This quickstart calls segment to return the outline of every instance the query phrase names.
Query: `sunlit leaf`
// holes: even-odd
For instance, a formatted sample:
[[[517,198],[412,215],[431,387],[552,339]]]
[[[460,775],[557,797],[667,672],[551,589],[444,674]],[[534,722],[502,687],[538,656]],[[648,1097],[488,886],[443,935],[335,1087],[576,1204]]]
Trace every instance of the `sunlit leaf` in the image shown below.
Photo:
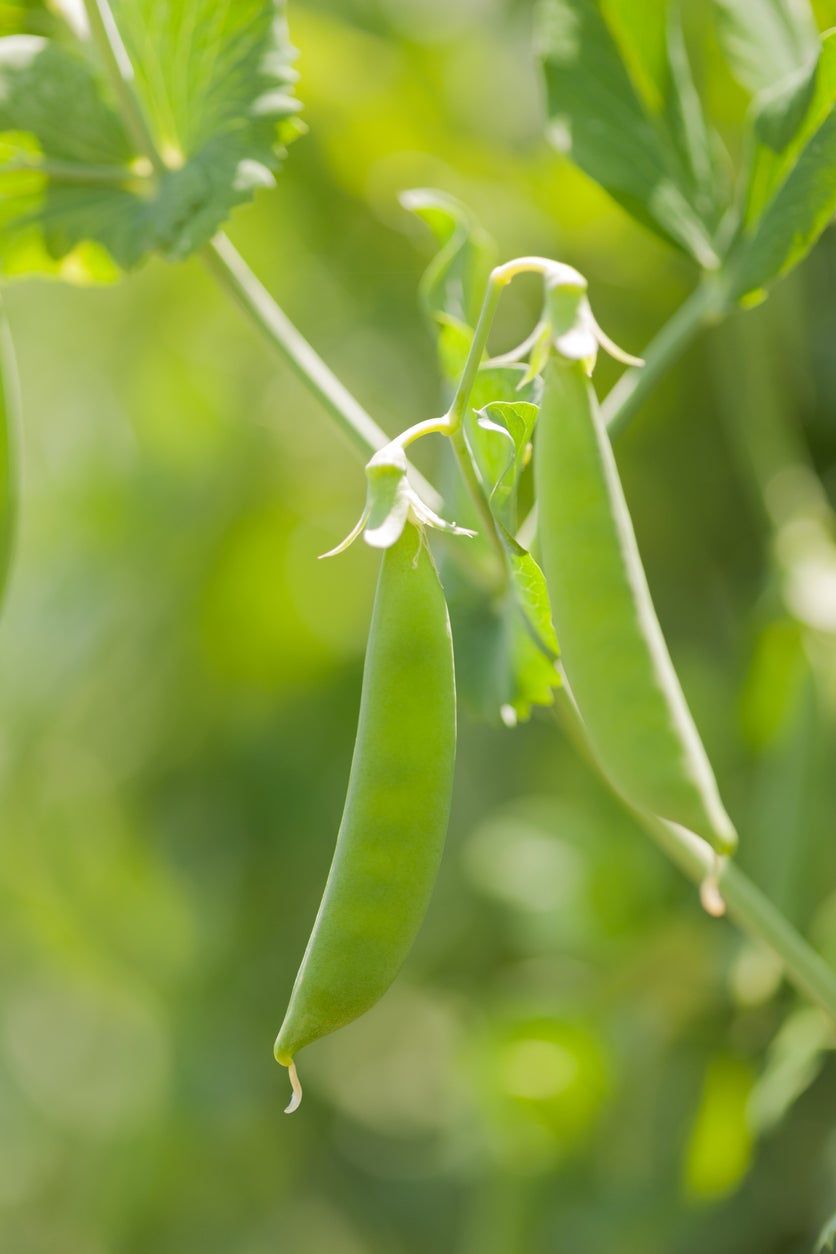
[[[442,370],[448,379],[457,380],[469,345],[469,332],[475,326],[489,275],[496,260],[496,245],[465,205],[445,192],[432,189],[413,189],[402,193],[401,204],[428,226],[439,248],[422,277],[420,292],[423,309],[439,334],[439,352]]]
[[[18,491],[17,446],[17,381],[12,342],[3,311],[0,305],[0,605],[6,588],[13,550],[16,525]]]
[[[491,403],[479,412],[475,425],[471,424],[468,432],[471,450],[490,500],[493,511],[506,528],[511,531],[516,530],[516,497],[519,478],[526,463],[538,407],[530,402],[497,401]]]
[[[818,34],[814,17],[808,0],[715,0],[718,13],[718,30],[721,44],[733,72],[740,82],[753,92],[770,89],[806,65],[817,50]]]
[[[757,143],[749,189],[746,226],[731,255],[729,263],[733,298],[747,298],[790,270],[805,257],[836,212],[836,31],[822,42],[820,55],[810,73],[793,80],[791,86],[766,102],[754,121]]]
[[[789,174],[808,144],[832,114],[836,100],[836,34],[832,34],[823,40],[805,66],[777,89],[764,96],[753,119],[753,153],[746,200],[745,221],[747,225],[753,224],[761,214],[772,196]]]
[[[297,106],[290,93],[293,75],[281,0],[242,0],[220,9],[208,0],[180,1],[161,8],[151,0],[115,0],[113,10],[136,72],[137,90],[167,170],[157,177],[128,132],[92,48],[32,35],[10,35],[0,43],[0,265],[7,273],[48,272],[82,280],[109,277],[101,252],[122,269],[132,268],[154,250],[170,258],[185,257],[210,239],[235,206],[251,198],[257,188],[271,185],[294,127]]]
[[[718,265],[712,238],[716,209],[705,205],[712,155],[681,41],[673,34],[674,62],[658,53],[666,16],[658,4],[631,8],[628,22],[621,3],[610,9],[600,0],[542,0],[539,10],[538,49],[545,75],[550,136],[554,144],[639,220],[693,256],[706,269]]]
[[[544,574],[531,554],[502,528],[501,537],[505,545],[513,581],[513,588],[517,603],[538,645],[552,661],[558,657],[558,641],[552,619],[551,606]]]

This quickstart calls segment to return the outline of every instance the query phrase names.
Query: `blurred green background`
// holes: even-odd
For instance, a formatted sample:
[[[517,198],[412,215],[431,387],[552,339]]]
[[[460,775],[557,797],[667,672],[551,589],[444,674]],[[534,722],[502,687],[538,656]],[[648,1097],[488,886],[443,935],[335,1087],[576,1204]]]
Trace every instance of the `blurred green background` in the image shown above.
[[[350,759],[376,559],[360,545],[336,561],[317,563],[358,516],[363,472],[313,402],[195,261],[179,269],[156,262],[117,288],[95,291],[28,283],[8,296],[26,406],[22,543],[0,638],[0,1241],[1,1254],[558,1254],[808,1254],[836,1203],[836,1071],[824,1022],[785,987],[770,958],[701,912],[695,894],[602,789],[544,712],[515,733],[476,725],[464,712],[450,848],[426,926],[399,983],[367,1018],[304,1053],[305,1105],[286,1120],[287,1078],[270,1051],[329,864]],[[764,306],[705,338],[664,381],[617,449],[658,611],[742,840],[742,864],[797,924],[836,961],[836,560],[829,503],[836,499],[836,238],[832,233]],[[290,11],[309,135],[295,145],[279,188],[233,222],[232,237],[290,315],[390,433],[443,407],[433,345],[415,294],[430,244],[396,204],[402,188],[437,185],[463,198],[499,239],[503,256],[545,252],[584,271],[599,320],[618,342],[637,352],[691,289],[689,265],[644,232],[544,144],[539,83],[529,53],[531,5],[513,0],[296,0]],[[694,6],[704,93],[736,159],[747,101],[721,64],[705,6]],[[523,338],[536,315],[537,285],[521,282],[504,307],[496,346]],[[617,375],[604,361],[595,377],[603,391]]]

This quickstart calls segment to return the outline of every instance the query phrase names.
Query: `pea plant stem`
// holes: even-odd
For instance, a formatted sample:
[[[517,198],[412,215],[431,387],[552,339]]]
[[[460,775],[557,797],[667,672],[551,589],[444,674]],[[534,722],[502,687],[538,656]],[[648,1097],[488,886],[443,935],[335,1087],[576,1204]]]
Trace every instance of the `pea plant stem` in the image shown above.
[[[648,346],[644,354],[644,366],[627,369],[603,401],[601,409],[611,437],[615,437],[626,428],[660,378],[681,355],[704,327],[722,316],[723,307],[717,283],[709,278],[700,283],[681,305]]]
[[[202,256],[208,268],[223,288],[243,310],[320,402],[364,463],[390,439],[320,357],[263,286],[226,236],[220,234],[203,251]],[[432,508],[438,509],[441,503],[439,493],[414,469],[409,472],[413,486]]]
[[[493,271],[489,279],[480,313],[463,371],[451,404],[448,416],[451,436],[460,430],[466,415],[476,379],[487,345],[488,339],[503,289],[504,283],[496,279],[497,271]]]
[[[75,185],[106,186],[122,186],[142,177],[134,171],[125,166],[100,166],[55,160],[25,159],[17,159],[0,165],[0,175],[10,173],[27,173],[40,174],[54,183]]]
[[[751,939],[770,948],[779,959],[787,977],[798,990],[818,1004],[836,1024],[836,974],[799,934],[733,861],[723,860],[718,870],[716,855],[705,842],[677,825],[628,808],[648,834],[672,862],[700,888],[712,876],[717,875],[717,886],[730,916]],[[585,727],[566,682],[556,693],[556,713],[558,720],[582,757],[590,763],[622,804],[627,804],[612,786],[600,766],[589,742]]]

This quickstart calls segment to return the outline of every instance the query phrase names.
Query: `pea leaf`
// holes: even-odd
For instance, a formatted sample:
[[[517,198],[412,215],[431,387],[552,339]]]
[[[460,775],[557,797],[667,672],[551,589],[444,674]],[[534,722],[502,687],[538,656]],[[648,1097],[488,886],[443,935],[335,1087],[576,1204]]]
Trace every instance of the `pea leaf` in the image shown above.
[[[808,0],[715,0],[718,16],[718,32],[721,45],[733,73],[740,83],[753,93],[771,89],[802,68],[816,55],[819,40],[815,20]]]
[[[282,18],[283,0],[237,0],[234,5],[217,6],[212,0],[176,0],[162,7],[153,0],[115,0],[112,9],[135,71],[137,91],[167,170],[155,177],[124,126],[93,48],[31,34],[14,34],[0,40],[0,268],[11,274],[46,272],[86,281],[113,277],[117,271],[135,267],[153,250],[177,260],[208,242],[233,208],[273,181],[294,128],[297,105],[290,95],[292,55]]]
[[[713,144],[701,113],[678,28],[668,28],[666,6],[655,3],[639,5],[619,0],[541,0],[537,44],[545,77],[551,141],[642,223],[691,255],[703,268],[716,268],[719,259],[712,239],[720,207],[715,199]]]
[[[493,401],[477,413],[475,427],[469,424],[469,447],[487,492],[493,512],[508,530],[513,531],[517,523],[517,486],[526,461],[537,414],[537,405],[524,401]]]
[[[16,528],[18,488],[17,483],[17,380],[12,341],[2,308],[0,306],[0,604],[5,593],[12,556]]]
[[[816,51],[807,64],[772,91],[763,96],[753,118],[754,149],[750,166],[744,219],[747,225],[754,223],[797,162],[804,149],[833,111],[836,100],[836,31],[816,44]]]
[[[451,588],[446,580],[456,654],[457,684],[463,703],[473,716],[492,724],[503,722],[507,725],[530,718],[534,706],[550,706],[553,702],[553,694],[560,681],[559,674],[553,662],[536,642],[521,613],[513,590],[497,600],[461,582]]]
[[[516,529],[516,500],[519,477],[524,468],[526,452],[536,418],[536,405],[541,387],[539,379],[528,379],[523,364],[492,366],[486,364],[478,371],[463,429],[468,447],[496,517],[510,532]]]
[[[728,261],[734,298],[744,299],[761,290],[804,258],[836,212],[836,30],[823,39],[818,56],[806,72],[797,75],[761,104],[753,122],[756,146],[752,162],[743,231]]]
[[[500,534],[506,549],[517,604],[536,643],[543,653],[553,662],[559,655],[558,641],[553,623],[550,601],[544,574],[531,554],[500,526]]]
[[[442,371],[449,380],[457,380],[469,348],[489,275],[496,260],[496,245],[467,207],[451,195],[435,189],[412,189],[401,194],[401,205],[427,225],[438,245],[438,250],[424,274],[420,288],[421,303],[439,338],[439,354]]]

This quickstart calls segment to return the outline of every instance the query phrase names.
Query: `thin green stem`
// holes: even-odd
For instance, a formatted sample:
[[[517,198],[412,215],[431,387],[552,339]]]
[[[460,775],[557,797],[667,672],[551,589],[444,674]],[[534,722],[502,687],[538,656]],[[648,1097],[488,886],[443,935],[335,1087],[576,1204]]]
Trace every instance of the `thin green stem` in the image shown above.
[[[323,406],[364,462],[388,442],[389,438],[325,363],[284,313],[247,265],[227,237],[219,235],[201,252],[206,265],[221,285],[257,326]],[[414,469],[410,471],[411,481],[421,496],[434,510],[440,507],[439,493]]]
[[[723,315],[723,302],[715,280],[705,279],[688,297],[651,342],[644,354],[644,366],[627,369],[602,403],[602,415],[612,438],[625,429],[659,379],[693,341],[704,327]]]
[[[634,813],[637,819],[665,854],[700,888],[716,874],[719,891],[730,915],[746,934],[771,949],[779,959],[788,978],[798,990],[815,1002],[836,1022],[836,974],[824,960],[795,930],[780,912],[733,862],[724,859],[718,870],[716,855],[706,843],[676,824],[633,810],[612,785],[599,763],[589,742],[586,730],[568,687],[564,685],[557,693],[556,715],[580,753],[596,770],[622,803]]]
[[[438,434],[446,436],[450,435],[449,419],[445,415],[440,417],[419,422],[408,428],[390,442],[401,449],[405,449],[424,437],[428,435]]]
[[[163,174],[166,168],[137,90],[134,70],[109,6],[108,0],[83,0],[91,34],[120,105],[122,116],[136,143],[138,151],[146,157],[157,174]]]
[[[450,433],[451,443],[460,471],[478,512],[487,538],[492,546],[499,560],[503,587],[508,582],[508,557],[499,534],[493,514],[472,460],[464,435],[463,428],[459,427]]]
[[[451,431],[451,435],[460,429],[468,410],[470,399],[486,348],[491,329],[504,285],[496,280],[494,271],[489,279],[480,313],[463,371],[450,407],[448,418]]]
[[[140,171],[136,171],[126,166],[100,166],[53,160],[25,159],[21,158],[10,161],[0,166],[0,176],[10,173],[28,173],[39,174],[56,183],[81,185],[106,186],[122,186],[143,177]]]

